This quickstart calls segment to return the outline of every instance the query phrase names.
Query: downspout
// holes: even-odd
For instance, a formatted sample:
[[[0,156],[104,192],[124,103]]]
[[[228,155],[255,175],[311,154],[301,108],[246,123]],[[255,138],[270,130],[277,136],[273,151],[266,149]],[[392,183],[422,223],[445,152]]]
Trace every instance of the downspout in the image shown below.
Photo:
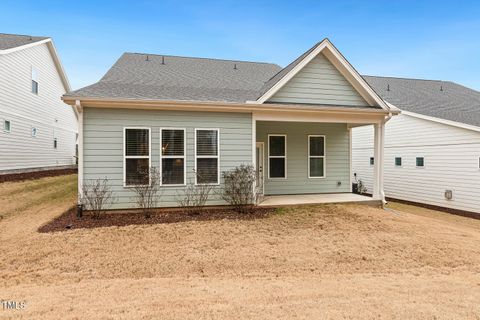
[[[382,208],[384,207],[387,202],[386,203],[386,198],[384,190],[384,159],[385,139],[385,125],[392,117],[393,116],[391,112],[384,118],[382,122],[381,129],[382,143],[381,154],[382,164],[381,162],[382,169],[382,173],[380,177],[381,181],[381,186],[380,193],[382,201]]]
[[[78,194],[77,196],[79,212],[81,212],[81,207],[83,188],[83,112],[80,100],[76,100],[74,107],[78,114]]]

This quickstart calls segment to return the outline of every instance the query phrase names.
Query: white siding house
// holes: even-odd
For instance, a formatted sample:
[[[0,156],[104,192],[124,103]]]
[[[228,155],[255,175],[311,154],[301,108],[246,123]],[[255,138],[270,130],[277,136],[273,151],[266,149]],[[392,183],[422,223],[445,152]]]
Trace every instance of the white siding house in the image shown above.
[[[77,117],[73,108],[64,104],[61,100],[61,96],[71,89],[52,42],[50,38],[0,34],[0,173],[48,169],[75,165],[75,154],[77,131]]]
[[[450,82],[371,77],[365,78],[384,99],[394,104],[402,110],[402,114],[393,118],[385,125],[384,171],[384,188],[386,197],[465,211],[480,213],[480,93]],[[370,136],[374,129],[370,126],[353,128],[352,150],[353,156],[353,171],[367,187],[367,192],[371,194],[373,171],[373,142]],[[421,92],[422,99],[418,98],[417,92]]]

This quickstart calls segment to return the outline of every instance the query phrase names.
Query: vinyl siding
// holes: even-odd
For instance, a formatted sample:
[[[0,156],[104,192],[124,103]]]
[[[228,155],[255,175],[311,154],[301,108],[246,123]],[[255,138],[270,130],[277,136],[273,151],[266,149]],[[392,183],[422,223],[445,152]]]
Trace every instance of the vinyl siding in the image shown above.
[[[362,106],[368,106],[368,104],[345,78],[323,54],[319,54],[289,81],[276,93],[269,100],[269,102],[290,103],[324,104],[329,105]]]
[[[385,196],[394,198],[467,211],[480,212],[480,171],[479,167],[480,147],[480,133],[413,117],[405,115],[400,115],[391,119],[386,125],[385,150]],[[373,154],[373,130],[372,126],[353,128],[353,169],[365,183],[370,193],[372,189],[373,166],[369,166],[369,159]],[[416,168],[416,157],[425,157],[425,168]],[[443,193],[448,189],[453,190],[453,200],[446,200]],[[396,167],[394,162],[396,157],[402,157],[402,167]]]
[[[160,128],[174,127],[179,128],[186,128],[187,142],[186,148],[187,182],[194,178],[194,128],[218,128],[220,132],[220,172],[228,170],[242,164],[252,164],[252,117],[250,113],[229,113],[137,110],[125,109],[106,109],[84,108],[84,179],[88,180],[107,177],[117,200],[113,208],[135,208],[134,191],[123,187],[123,127],[151,127],[151,164],[156,167],[160,167]],[[179,205],[177,201],[182,193],[183,187],[162,186],[161,191],[161,201],[157,204],[162,207],[171,207]],[[209,205],[224,204],[213,191]],[[216,187],[217,192],[220,187]]]
[[[264,142],[265,150],[265,178],[264,182],[266,195],[289,194],[327,193],[344,192],[350,192],[349,181],[350,172],[349,149],[349,136],[346,124],[311,123],[277,122],[258,121],[256,130],[257,138],[257,142]],[[287,179],[278,178],[272,179],[268,178],[268,134],[287,134]],[[308,178],[308,135],[325,135],[326,141],[326,178]],[[342,182],[339,187],[336,182]]]
[[[50,52],[46,44],[42,44],[29,48],[0,56],[0,171],[75,164],[75,144],[77,129],[77,120],[73,109],[61,101],[61,96],[66,92]],[[32,65],[37,70],[39,86],[39,95],[31,93],[31,75]],[[7,134],[3,129],[4,119],[11,120],[12,132]],[[31,127],[36,127],[38,131],[37,137],[31,137]],[[53,135],[58,137],[58,149],[53,148]]]

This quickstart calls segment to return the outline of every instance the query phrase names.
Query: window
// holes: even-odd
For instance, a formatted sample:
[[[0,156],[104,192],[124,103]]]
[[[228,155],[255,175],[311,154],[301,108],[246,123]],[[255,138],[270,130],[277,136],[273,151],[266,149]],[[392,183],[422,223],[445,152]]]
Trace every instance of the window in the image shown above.
[[[37,68],[32,67],[31,72],[31,89],[32,93],[37,94],[38,94],[39,87],[38,80],[38,73],[36,69]]]
[[[424,157],[416,157],[416,167],[424,167]]]
[[[219,129],[195,129],[195,161],[196,183],[199,184],[219,184]]]
[[[57,138],[54,138],[53,145],[54,149],[57,149],[58,143],[58,142]]]
[[[150,160],[150,128],[124,128],[124,176],[125,186],[144,185],[149,184],[150,180],[149,178]]]
[[[374,157],[370,157],[370,165],[372,165],[373,167],[374,163]]]
[[[11,132],[11,124],[10,120],[4,120],[4,131],[8,133]]]
[[[395,157],[395,166],[402,166],[402,158],[400,157]]]
[[[309,135],[308,138],[308,162],[309,178],[321,178],[325,177],[325,136],[317,135]]]
[[[269,172],[269,178],[286,178],[286,153],[287,149],[286,142],[286,135],[275,135],[271,134],[273,135],[268,135],[268,150]]]
[[[37,135],[37,128],[35,127],[31,127],[31,135],[32,137],[36,137]]]
[[[185,184],[185,152],[186,140],[185,129],[160,129],[161,145],[161,167],[162,185],[181,185]]]

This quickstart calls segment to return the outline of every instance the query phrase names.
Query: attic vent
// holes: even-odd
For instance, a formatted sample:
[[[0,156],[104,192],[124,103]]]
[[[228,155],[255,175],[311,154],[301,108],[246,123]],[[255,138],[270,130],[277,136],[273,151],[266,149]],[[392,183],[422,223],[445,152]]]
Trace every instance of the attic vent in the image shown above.
[[[146,57],[145,61],[149,61],[149,56],[147,54]]]
[[[390,87],[388,83],[387,86],[387,91],[390,91]]]
[[[29,40],[32,41],[33,40],[32,37],[33,36],[29,36]]]
[[[235,62],[234,67],[234,68],[232,69],[237,70],[237,64]]]
[[[443,91],[443,86],[441,84],[440,89],[440,91]]]
[[[162,63],[160,64],[165,65],[164,55],[163,57],[162,55]]]

